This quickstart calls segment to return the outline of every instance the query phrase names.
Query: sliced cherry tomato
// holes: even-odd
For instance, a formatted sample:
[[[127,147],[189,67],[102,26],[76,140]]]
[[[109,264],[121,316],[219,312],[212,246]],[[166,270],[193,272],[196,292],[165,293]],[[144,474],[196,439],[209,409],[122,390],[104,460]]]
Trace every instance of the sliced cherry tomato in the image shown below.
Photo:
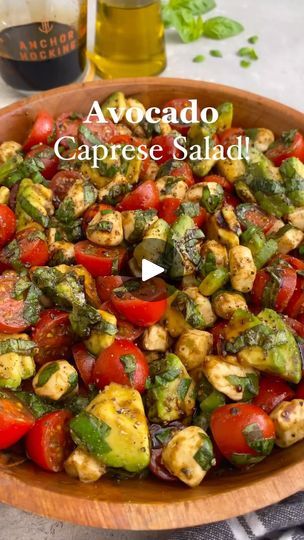
[[[233,192],[233,184],[227,180],[222,176],[216,175],[207,175],[209,176],[205,176],[202,180],[204,182],[210,183],[210,182],[219,184],[224,190],[229,192]]]
[[[295,257],[288,255],[282,255],[284,256],[280,256],[280,260],[282,259],[286,261],[288,263],[296,270],[304,270],[304,261],[301,260]]]
[[[70,350],[75,338],[72,331],[68,313],[57,309],[48,309],[43,311],[33,331],[32,336],[33,341],[37,344],[38,350],[35,356],[35,361],[40,365],[50,361],[56,360],[59,358],[65,358],[69,359],[72,356]]]
[[[290,317],[296,319],[302,313],[304,313],[304,278],[298,274],[296,288],[286,308],[285,313]]]
[[[35,146],[27,153],[25,157],[25,161],[29,159],[34,159],[39,162],[43,164],[43,169],[39,171],[45,178],[50,180],[56,173],[58,168],[59,160],[55,153],[53,148],[44,144],[39,145]]]
[[[273,143],[266,153],[266,156],[271,159],[275,166],[279,167],[284,160],[291,157],[295,157],[304,162],[304,139],[303,135],[296,130],[291,130],[291,131],[283,133],[281,137]]]
[[[189,187],[193,185],[195,182],[191,167],[186,161],[181,161],[169,160],[163,164],[160,168],[158,172],[158,178],[165,176],[182,177]]]
[[[100,300],[104,302],[110,300],[112,293],[113,289],[117,288],[122,286],[125,280],[131,278],[123,278],[122,276],[114,275],[107,276],[100,276],[96,278],[96,284],[97,292],[99,296]]]
[[[227,129],[220,133],[218,133],[218,137],[221,145],[225,148],[224,149],[225,155],[227,152],[229,147],[238,143],[238,137],[240,136],[245,137],[245,132],[243,128],[232,127]]]
[[[23,315],[25,305],[23,300],[16,300],[14,297],[14,292],[18,278],[17,274],[12,274],[8,273],[0,276],[0,332],[11,334],[10,333],[22,332],[29,327],[29,323],[25,319]]]
[[[160,205],[158,214],[159,218],[164,219],[169,225],[173,224],[176,220],[178,216],[178,212],[181,202],[179,199],[171,197],[167,197],[160,201]],[[199,215],[192,217],[192,218],[197,227],[201,228],[207,220],[207,212],[203,207],[199,207]]]
[[[118,211],[135,210],[139,209],[143,210],[147,210],[153,208],[158,209],[159,205],[159,192],[153,180],[147,180],[140,185],[131,192],[127,194],[117,206]]]
[[[102,351],[97,360],[93,372],[94,383],[101,389],[112,382],[133,387],[140,392],[144,392],[146,380],[149,375],[149,367],[146,358],[139,348],[135,344],[128,340],[116,340],[111,346]]]
[[[29,458],[35,463],[47,471],[58,472],[62,470],[64,461],[68,456],[72,448],[71,438],[69,432],[69,422],[72,417],[71,413],[66,410],[59,410],[47,414],[39,418],[27,435],[26,440],[26,451]]]
[[[295,397],[297,399],[304,399],[304,378],[297,386],[296,388]]]
[[[291,400],[294,396],[294,392],[290,386],[284,381],[278,377],[276,377],[269,375],[263,374],[259,382],[259,392],[257,396],[253,399],[252,403],[257,406],[260,407],[268,414],[280,403],[284,400]]]
[[[85,385],[88,386],[93,383],[93,370],[95,363],[96,359],[93,355],[89,353],[85,346],[81,343],[80,343],[73,346],[72,351],[75,363],[81,377]]]
[[[169,160],[182,158],[182,151],[176,147],[174,141],[177,135],[168,135],[160,135],[153,138],[151,145],[156,146],[157,145],[161,147],[161,151],[155,151],[155,157],[157,157],[157,163],[162,164]]]
[[[190,100],[186,98],[176,98],[169,101],[164,105],[163,110],[169,107],[175,109],[177,113],[177,117],[181,116],[180,115],[182,110],[186,108],[191,106]],[[191,123],[182,123],[181,121],[177,124],[170,124],[173,129],[178,131],[185,136],[188,132],[190,128]],[[191,122],[191,112],[189,109],[189,114],[187,111],[187,121]],[[199,120],[199,110],[198,112],[198,116],[195,120]]]
[[[6,244],[11,241],[15,233],[16,225],[16,218],[14,213],[8,206],[4,204],[0,204],[0,249]]]
[[[122,145],[131,145],[136,147],[141,146],[146,146],[140,138],[137,138],[130,135],[124,134],[116,134],[110,139],[109,143],[115,145],[113,144]]]
[[[222,322],[217,322],[210,330],[211,333],[213,337],[213,347],[215,354],[219,354],[220,356],[223,352],[224,338],[224,333],[225,329],[227,326],[227,322],[225,321],[220,321]]]
[[[254,458],[262,458],[271,452],[275,436],[275,429],[272,419],[261,408],[249,403],[234,403],[219,407],[212,413],[211,420],[211,428],[212,434],[221,453],[236,466],[245,466],[255,461]],[[264,446],[264,452],[257,449]]]
[[[33,125],[23,146],[23,150],[26,152],[36,145],[41,143],[45,144],[49,144],[54,136],[55,127],[55,123],[53,117],[46,111],[39,112],[35,121]]]
[[[6,449],[13,445],[25,435],[35,423],[35,418],[23,403],[17,399],[14,395],[8,392],[1,390],[0,401],[0,449]]]
[[[140,173],[139,177],[141,181],[151,180],[151,179],[155,178],[158,168],[158,166],[155,161],[153,161],[151,157],[148,155],[147,157],[141,160],[141,166]]]
[[[14,252],[14,257],[16,254],[16,260],[24,265],[28,267],[35,266],[42,266],[46,264],[49,256],[48,251],[48,246],[46,240],[42,239],[36,227],[29,227],[17,232],[16,237],[16,242],[17,246]],[[0,251],[0,270],[8,269],[12,267],[11,245],[9,244]]]
[[[114,209],[113,208],[113,207],[109,205],[96,203],[91,206],[91,207],[87,209],[83,216],[82,221],[82,230],[85,235],[89,224],[96,215],[100,212],[104,210]]]
[[[262,304],[262,300],[265,287],[270,281],[270,275],[266,270],[262,269],[257,272],[251,293],[251,297],[254,304],[256,305],[260,305]]]
[[[278,312],[283,313],[293,295],[296,287],[297,281],[297,275],[295,269],[286,267],[281,269],[280,276],[281,281],[279,291],[277,295],[276,300],[274,307]]]
[[[116,128],[113,122],[108,120],[106,123],[102,123],[94,122],[88,123],[82,122],[79,128],[78,136],[81,143],[86,145],[91,146],[97,145],[103,143],[110,143],[113,137],[116,133]]]
[[[78,171],[62,170],[55,174],[51,180],[50,187],[53,193],[53,202],[55,207],[57,208],[68,193],[69,189],[73,186],[76,180],[82,178],[81,174]]]
[[[122,318],[120,314],[114,308],[110,301],[105,301],[102,305],[101,309],[109,312],[115,315],[117,322],[117,328],[118,332],[115,336],[116,340],[125,339],[132,341],[136,341],[140,337],[144,331],[144,328],[131,324],[130,322]]]
[[[237,216],[243,228],[246,229],[248,226],[253,225],[262,229],[265,234],[271,229],[277,220],[274,216],[270,216],[267,214],[255,204],[242,204],[237,210]]]
[[[77,140],[78,132],[79,128],[83,120],[83,116],[77,113],[62,113],[56,120],[56,139],[63,137],[73,137]],[[69,148],[69,143],[70,141],[66,140],[62,140],[59,145]]]
[[[135,293],[128,290],[126,285],[123,290],[113,290],[111,298],[111,302],[116,310],[120,314],[132,323],[145,327],[150,326],[158,322],[164,314],[167,306],[166,292],[166,284],[161,278],[153,278],[145,282],[138,282],[138,287]]]
[[[88,241],[80,241],[75,246],[75,257],[77,264],[83,265],[94,277],[111,275],[113,272],[120,271],[126,259],[127,251],[124,247],[110,247],[108,248],[96,245]]]
[[[170,197],[165,197],[160,203],[159,211],[158,214],[159,218],[164,219],[168,224],[172,225],[176,220],[178,216],[177,215],[177,210],[179,209],[181,202],[181,200],[176,198]]]
[[[225,192],[224,200],[226,205],[228,204],[234,208],[236,208],[239,204],[240,201],[239,200],[234,194],[229,192]]]
[[[304,339],[304,318],[301,320],[303,321],[299,320],[297,320],[287,316],[284,316],[284,319],[286,323],[293,332],[294,333],[298,336]],[[299,319],[302,317],[300,316],[299,316]]]

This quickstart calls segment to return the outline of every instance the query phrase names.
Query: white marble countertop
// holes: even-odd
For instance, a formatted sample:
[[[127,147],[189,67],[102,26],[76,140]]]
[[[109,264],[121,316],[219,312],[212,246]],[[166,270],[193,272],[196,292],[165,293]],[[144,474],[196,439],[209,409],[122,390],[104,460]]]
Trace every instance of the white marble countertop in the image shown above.
[[[219,42],[205,39],[186,45],[181,43],[175,34],[171,32],[167,34],[167,44],[168,66],[162,76],[188,78],[216,82],[248,90],[272,98],[304,112],[303,90],[304,86],[304,34],[303,30],[304,10],[304,0],[217,0],[218,7],[211,15],[224,14],[242,22],[245,27],[245,33],[228,40]],[[113,531],[104,531],[70,525],[34,516],[0,504],[0,519],[2,538],[13,540],[47,540],[53,538],[60,540],[68,538],[72,540],[136,540],[142,539],[169,540],[171,533],[120,533]],[[246,45],[247,38],[257,34],[260,38],[255,47],[260,57],[249,69],[241,68],[236,52],[239,48]],[[21,97],[0,81],[0,108],[15,101]],[[224,58],[214,58],[209,56],[209,49],[221,49]],[[196,64],[191,61],[198,53],[206,56],[205,62]],[[93,14],[91,10],[90,25],[93,26]],[[94,0],[89,0],[89,4],[94,4]]]

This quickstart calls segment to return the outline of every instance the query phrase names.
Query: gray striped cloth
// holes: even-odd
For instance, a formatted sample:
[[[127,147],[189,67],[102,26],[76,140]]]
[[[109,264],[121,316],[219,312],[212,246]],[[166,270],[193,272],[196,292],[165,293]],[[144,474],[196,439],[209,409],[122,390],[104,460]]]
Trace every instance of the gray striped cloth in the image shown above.
[[[236,540],[274,539],[281,540],[304,540],[304,492],[301,492],[275,505],[270,506],[256,512],[250,513],[240,517],[200,527],[176,531],[173,535],[168,537],[168,540]]]

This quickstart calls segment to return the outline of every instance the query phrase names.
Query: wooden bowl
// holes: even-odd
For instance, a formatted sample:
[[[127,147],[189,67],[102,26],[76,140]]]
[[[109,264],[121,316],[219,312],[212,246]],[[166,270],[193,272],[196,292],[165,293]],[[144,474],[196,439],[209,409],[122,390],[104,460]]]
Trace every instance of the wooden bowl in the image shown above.
[[[145,480],[131,480],[118,483],[105,478],[94,484],[83,484],[70,478],[63,473],[55,474],[44,472],[28,462],[13,466],[0,468],[0,501],[49,517],[85,525],[114,529],[143,530],[172,529],[209,523],[249,512],[273,503],[304,488],[304,443],[299,443],[286,450],[278,450],[270,457],[246,472],[228,471],[221,475],[213,473],[197,488],[190,489],[181,484],[163,483],[151,477]],[[277,133],[297,127],[304,133],[304,117],[301,113],[270,100],[247,92],[215,84],[175,79],[148,79],[97,81],[87,84],[77,84],[53,90],[21,101],[0,111],[0,141],[12,139],[22,142],[38,111],[44,108],[56,116],[65,111],[88,112],[94,99],[102,100],[112,92],[119,89],[142,100],[146,106],[159,105],[175,97],[197,98],[202,106],[216,105],[224,101],[232,101],[235,106],[234,126],[267,127]]]

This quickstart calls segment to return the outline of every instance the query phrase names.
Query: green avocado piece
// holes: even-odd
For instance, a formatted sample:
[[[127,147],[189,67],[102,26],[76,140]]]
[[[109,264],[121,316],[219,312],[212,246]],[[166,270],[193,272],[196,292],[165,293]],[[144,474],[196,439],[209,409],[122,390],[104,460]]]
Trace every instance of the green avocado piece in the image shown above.
[[[304,164],[297,158],[293,157],[285,160],[280,167],[280,172],[283,178],[285,185],[286,193],[294,205],[298,207],[304,206]]]
[[[85,450],[99,459],[107,466],[117,468],[122,468],[130,472],[139,472],[148,467],[150,460],[149,431],[141,397],[138,391],[132,388],[114,383],[111,383],[90,402],[87,408],[69,422],[73,441]]]
[[[263,339],[263,346],[258,345],[258,339],[257,344],[246,347],[238,352],[238,357],[241,362],[251,366],[261,371],[273,374],[294,383],[298,383],[301,379],[301,359],[299,349],[294,337],[280,316],[274,311],[270,309],[264,309],[257,317],[261,324],[259,328],[268,329],[268,333],[264,331],[259,337]]]
[[[219,115],[218,119],[216,123],[217,131],[221,132],[231,127],[233,119],[233,104],[230,102],[225,102],[220,105],[217,109]]]
[[[192,415],[195,404],[195,388],[194,383],[180,359],[174,354],[168,353],[164,359],[153,361],[150,365],[150,372],[151,380],[147,391],[146,402],[149,420],[153,422],[169,422],[183,417]]]
[[[126,110],[127,105],[125,97],[123,93],[119,91],[112,93],[103,103],[101,109],[105,119],[112,119],[111,115],[108,109],[112,108],[120,110]]]
[[[159,219],[151,225],[148,229],[143,239],[135,248],[133,254],[139,267],[140,267],[143,259],[145,258],[152,262],[156,264],[162,264],[162,257],[164,253],[167,240],[170,228],[167,222],[163,219]]]

